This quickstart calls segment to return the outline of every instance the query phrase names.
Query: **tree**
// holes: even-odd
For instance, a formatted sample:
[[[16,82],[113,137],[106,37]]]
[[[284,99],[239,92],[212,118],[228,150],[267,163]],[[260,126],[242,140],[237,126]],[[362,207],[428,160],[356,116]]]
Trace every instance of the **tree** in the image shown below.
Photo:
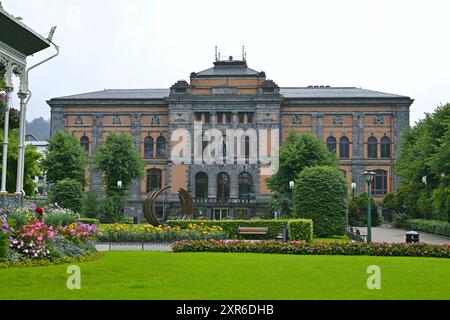
[[[368,193],[361,193],[353,199],[348,200],[348,205],[349,225],[358,227],[367,226],[368,208]],[[377,205],[373,198],[371,198],[371,225],[374,227],[379,225],[379,220],[378,214]]]
[[[42,173],[39,167],[39,162],[41,158],[41,155],[34,146],[28,145],[25,147],[24,172],[24,190],[26,195],[35,195],[35,184],[32,176],[42,176]],[[19,133],[18,129],[13,129],[9,131],[9,139],[7,159],[7,172],[6,187],[8,192],[12,193],[16,191],[17,167],[17,163],[19,139]],[[0,141],[3,141],[4,134],[3,130],[0,130]],[[0,159],[2,158],[3,149],[0,147]],[[2,165],[1,160],[0,162],[0,169]]]
[[[268,188],[275,192],[271,204],[273,209],[281,209],[283,216],[292,217],[292,191],[289,187],[289,181],[295,180],[305,167],[318,166],[332,166],[337,168],[338,164],[338,160],[334,154],[330,153],[322,141],[310,133],[303,133],[299,134],[294,131],[291,131],[283,144],[281,145],[279,155],[279,168],[278,172],[266,180]]]
[[[49,200],[53,203],[57,203],[61,206],[76,212],[80,212],[82,207],[83,191],[82,186],[80,182],[74,179],[64,179],[56,182],[51,188],[49,195]]]
[[[62,131],[57,131],[50,140],[48,148],[45,152],[43,161],[42,162],[42,167],[47,173],[47,179],[54,183],[64,179],[72,179],[77,181],[84,185],[85,175],[85,170],[87,163],[87,158],[85,152],[78,139],[73,134]]]
[[[334,167],[322,166],[316,167],[308,167],[303,170],[295,182],[296,184],[293,196],[293,208],[295,217],[313,219],[314,234],[318,236],[335,235],[345,235],[347,228],[347,182],[339,170]]]
[[[83,204],[81,212],[83,217],[92,218],[98,218],[99,214],[99,200],[97,196],[97,193],[93,191],[89,191],[84,194],[83,200]]]
[[[107,196],[124,195],[132,181],[143,176],[144,164],[140,156],[140,153],[136,150],[134,138],[127,134],[123,133],[117,134],[112,132],[106,139],[106,141],[97,149],[94,160],[96,166],[95,171],[103,173],[103,179],[106,189]],[[118,189],[117,181],[122,181],[122,188]]]
[[[417,218],[450,220],[449,192],[450,182],[450,104],[438,106],[433,114],[428,114],[411,128],[404,131],[398,159],[395,164],[395,173],[401,177],[401,186],[395,195],[399,197],[398,203],[402,203],[400,214],[407,218],[413,217]],[[426,175],[426,185],[421,181]],[[408,190],[411,194],[406,194]]]

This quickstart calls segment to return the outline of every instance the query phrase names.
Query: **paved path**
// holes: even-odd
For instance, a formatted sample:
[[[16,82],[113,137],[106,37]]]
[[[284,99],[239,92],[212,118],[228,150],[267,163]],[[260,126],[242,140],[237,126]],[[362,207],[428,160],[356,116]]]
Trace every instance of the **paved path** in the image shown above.
[[[144,243],[144,246],[140,243],[111,243],[111,248],[109,243],[100,243],[96,245],[96,249],[99,251],[143,251],[172,251],[171,244],[169,243]]]
[[[372,241],[377,242],[405,242],[406,237],[405,233],[409,230],[404,230],[386,226],[380,227],[372,227]],[[445,237],[419,231],[420,235],[420,242],[432,244],[450,244],[450,238]],[[367,234],[367,227],[357,227],[362,234]]]

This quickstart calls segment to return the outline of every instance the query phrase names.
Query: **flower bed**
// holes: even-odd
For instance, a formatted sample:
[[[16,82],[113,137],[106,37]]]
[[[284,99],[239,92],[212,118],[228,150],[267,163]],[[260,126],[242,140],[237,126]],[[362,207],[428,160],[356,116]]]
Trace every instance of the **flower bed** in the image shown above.
[[[94,241],[98,233],[96,227],[79,222],[64,226],[53,226],[46,224],[42,221],[45,214],[43,209],[35,208],[34,212],[27,209],[20,211],[10,212],[11,217],[7,216],[7,212],[1,216],[2,227],[0,231],[0,236],[4,244],[6,239],[8,250],[0,255],[0,262],[11,265],[34,264],[48,264],[60,261],[64,262],[68,259],[77,259],[89,256],[95,256],[97,252],[95,248]],[[13,222],[11,226],[9,220]]]
[[[172,248],[174,252],[240,252],[290,254],[315,255],[358,255],[381,256],[400,256],[427,257],[450,258],[450,245],[433,245],[421,243],[416,244],[396,243],[377,243],[349,242],[335,242],[331,243],[317,242],[313,243],[302,241],[293,241],[286,243],[275,241],[246,241],[234,240],[232,241],[180,241],[173,244]]]
[[[165,241],[188,240],[225,239],[225,233],[220,227],[214,226],[208,226],[201,224],[189,224],[183,229],[177,226],[173,227],[164,227],[162,226],[156,227],[149,225],[135,225],[113,224],[102,227],[102,233],[98,238],[98,242],[152,242]]]

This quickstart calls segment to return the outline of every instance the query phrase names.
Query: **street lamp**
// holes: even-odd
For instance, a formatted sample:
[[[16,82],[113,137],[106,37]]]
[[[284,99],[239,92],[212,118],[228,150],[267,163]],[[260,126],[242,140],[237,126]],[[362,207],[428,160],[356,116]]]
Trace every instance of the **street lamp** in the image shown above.
[[[367,242],[370,243],[372,238],[371,235],[371,188],[373,179],[375,175],[375,173],[371,170],[366,170],[363,174],[365,178],[368,185],[368,217],[367,226],[368,224],[367,233]]]
[[[118,189],[122,189],[123,186],[122,181],[117,181],[117,185]]]
[[[353,200],[355,196],[356,184],[357,183],[353,182],[351,184],[352,194],[352,198]]]
[[[289,186],[290,190],[293,190],[294,189],[294,185],[295,185],[294,181],[289,181]]]

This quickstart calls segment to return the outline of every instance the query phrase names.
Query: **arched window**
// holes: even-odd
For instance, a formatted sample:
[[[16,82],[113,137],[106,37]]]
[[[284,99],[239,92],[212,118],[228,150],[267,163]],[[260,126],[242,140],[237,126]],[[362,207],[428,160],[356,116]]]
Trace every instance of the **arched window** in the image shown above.
[[[144,157],[145,159],[149,159],[154,157],[154,140],[151,136],[147,136],[144,140]]]
[[[156,158],[165,158],[166,156],[166,141],[164,137],[162,136],[161,136],[157,138],[156,143]]]
[[[247,134],[244,139],[244,149],[245,163],[248,164],[249,164],[250,160],[250,138]]]
[[[389,159],[391,156],[391,143],[390,139],[386,136],[383,136],[380,141],[381,154],[381,158],[385,159]]]
[[[195,197],[198,198],[208,198],[208,178],[207,174],[203,172],[200,172],[195,175]]]
[[[372,186],[372,191],[373,195],[377,195],[379,196],[384,195],[387,193],[388,187],[388,172],[385,170],[374,170],[375,175],[374,178]]]
[[[220,200],[227,200],[229,199],[230,189],[230,178],[228,174],[223,172],[218,174],[217,179],[217,198]]]
[[[344,136],[340,138],[339,143],[339,158],[342,159],[348,159],[349,157],[349,139],[345,136]]]
[[[252,198],[253,194],[252,189],[252,177],[248,172],[244,172],[239,175],[239,198],[242,199],[248,199]]]
[[[378,157],[377,150],[377,141],[376,137],[372,136],[368,138],[367,145],[367,152],[368,158],[370,158],[374,159]]]
[[[162,171],[159,169],[154,168],[152,169],[148,169],[147,171],[147,175],[146,192],[148,193],[156,189],[161,187],[162,183]]]
[[[335,138],[332,136],[331,136],[327,138],[327,147],[330,152],[335,154],[336,152],[336,138]]]
[[[89,138],[86,136],[84,136],[80,138],[80,143],[81,145],[84,149],[87,156],[89,155]]]

